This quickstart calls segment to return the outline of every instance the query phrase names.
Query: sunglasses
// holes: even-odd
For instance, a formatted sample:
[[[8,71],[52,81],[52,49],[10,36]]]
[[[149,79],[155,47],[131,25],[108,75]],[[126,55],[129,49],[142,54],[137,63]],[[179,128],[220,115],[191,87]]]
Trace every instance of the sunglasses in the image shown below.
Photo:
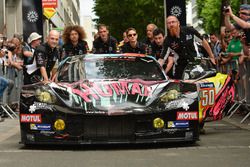
[[[128,34],[128,37],[136,36],[138,34],[135,33],[133,34]]]
[[[246,16],[250,16],[250,14],[245,12],[239,12],[239,14],[246,15]]]

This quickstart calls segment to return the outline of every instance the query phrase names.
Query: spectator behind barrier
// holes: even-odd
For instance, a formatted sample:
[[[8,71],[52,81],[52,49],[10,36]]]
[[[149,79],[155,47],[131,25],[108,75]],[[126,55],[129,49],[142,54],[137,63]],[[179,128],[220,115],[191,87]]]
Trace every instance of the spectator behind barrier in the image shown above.
[[[35,65],[31,65],[36,63],[35,62],[34,60],[35,60],[33,55],[36,49],[36,47],[40,45],[41,44],[41,40],[42,36],[35,32],[34,32],[32,33],[31,33],[27,40],[28,43],[23,47],[23,56],[25,68],[24,69],[24,85],[33,83],[32,82],[31,79],[31,75],[29,74],[30,68]]]
[[[8,95],[9,95],[14,85],[13,81],[8,79],[6,79],[0,76],[0,99],[3,95],[4,91],[7,87],[9,87],[8,90]]]
[[[225,16],[225,23],[226,27],[230,29],[231,30],[235,28],[239,30],[241,30],[241,28],[244,32],[244,37],[245,37],[243,41],[243,45],[244,53],[245,55],[250,56],[249,50],[250,46],[250,5],[246,4],[244,4],[240,6],[239,17],[238,17],[232,13],[232,10],[230,6],[228,6],[224,12]],[[231,24],[230,21],[230,17],[236,22],[235,24]]]

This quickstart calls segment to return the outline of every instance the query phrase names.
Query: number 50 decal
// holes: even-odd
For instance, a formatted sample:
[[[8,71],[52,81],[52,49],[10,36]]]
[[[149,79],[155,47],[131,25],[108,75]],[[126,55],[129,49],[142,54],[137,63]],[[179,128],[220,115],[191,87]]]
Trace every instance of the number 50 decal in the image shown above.
[[[202,107],[211,106],[214,104],[215,100],[215,89],[202,89],[200,96],[201,101],[201,105]]]

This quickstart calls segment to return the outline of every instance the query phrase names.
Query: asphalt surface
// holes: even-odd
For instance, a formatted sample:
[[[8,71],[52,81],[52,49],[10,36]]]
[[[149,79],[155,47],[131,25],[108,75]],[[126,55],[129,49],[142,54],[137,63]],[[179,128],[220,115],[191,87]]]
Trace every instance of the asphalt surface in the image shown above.
[[[250,156],[250,118],[241,124],[240,121],[243,119],[244,115],[240,114],[234,114],[229,120],[227,117],[220,121],[206,123],[205,126],[206,134],[200,136],[200,140],[194,145],[167,144],[151,145],[121,145],[87,146],[61,147],[45,146],[27,148],[18,143],[20,140],[19,123],[18,119],[5,118],[4,122],[0,122],[0,167],[34,167],[32,166],[41,167],[59,166],[62,167],[86,166],[97,167],[126,167],[130,166],[157,167],[173,166],[178,167],[201,167],[199,166],[208,167],[233,167],[237,166],[242,167],[248,167],[250,163],[249,154]]]
[[[4,119],[0,121],[0,142],[6,139],[19,131],[19,121],[18,119],[4,118]],[[250,116],[242,123],[240,123],[241,121],[245,116],[245,113],[244,115],[240,113],[235,113],[231,118],[225,117],[224,116],[223,121],[228,122],[228,123],[233,125],[237,127],[242,129],[249,130],[250,132]]]

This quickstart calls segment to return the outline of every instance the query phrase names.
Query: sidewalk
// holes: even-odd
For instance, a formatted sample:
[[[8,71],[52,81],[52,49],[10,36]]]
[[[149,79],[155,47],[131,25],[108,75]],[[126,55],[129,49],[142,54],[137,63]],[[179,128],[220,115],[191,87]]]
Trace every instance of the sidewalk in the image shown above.
[[[4,121],[2,122],[0,122],[0,142],[7,139],[8,138],[15,134],[20,130],[19,123],[19,119],[4,118]]]
[[[241,122],[241,120],[246,116],[239,113],[236,113],[230,118],[229,119],[227,115],[224,119],[223,117],[223,120],[233,125],[243,129],[248,130],[250,131],[250,117],[248,117],[243,123],[239,123]]]

